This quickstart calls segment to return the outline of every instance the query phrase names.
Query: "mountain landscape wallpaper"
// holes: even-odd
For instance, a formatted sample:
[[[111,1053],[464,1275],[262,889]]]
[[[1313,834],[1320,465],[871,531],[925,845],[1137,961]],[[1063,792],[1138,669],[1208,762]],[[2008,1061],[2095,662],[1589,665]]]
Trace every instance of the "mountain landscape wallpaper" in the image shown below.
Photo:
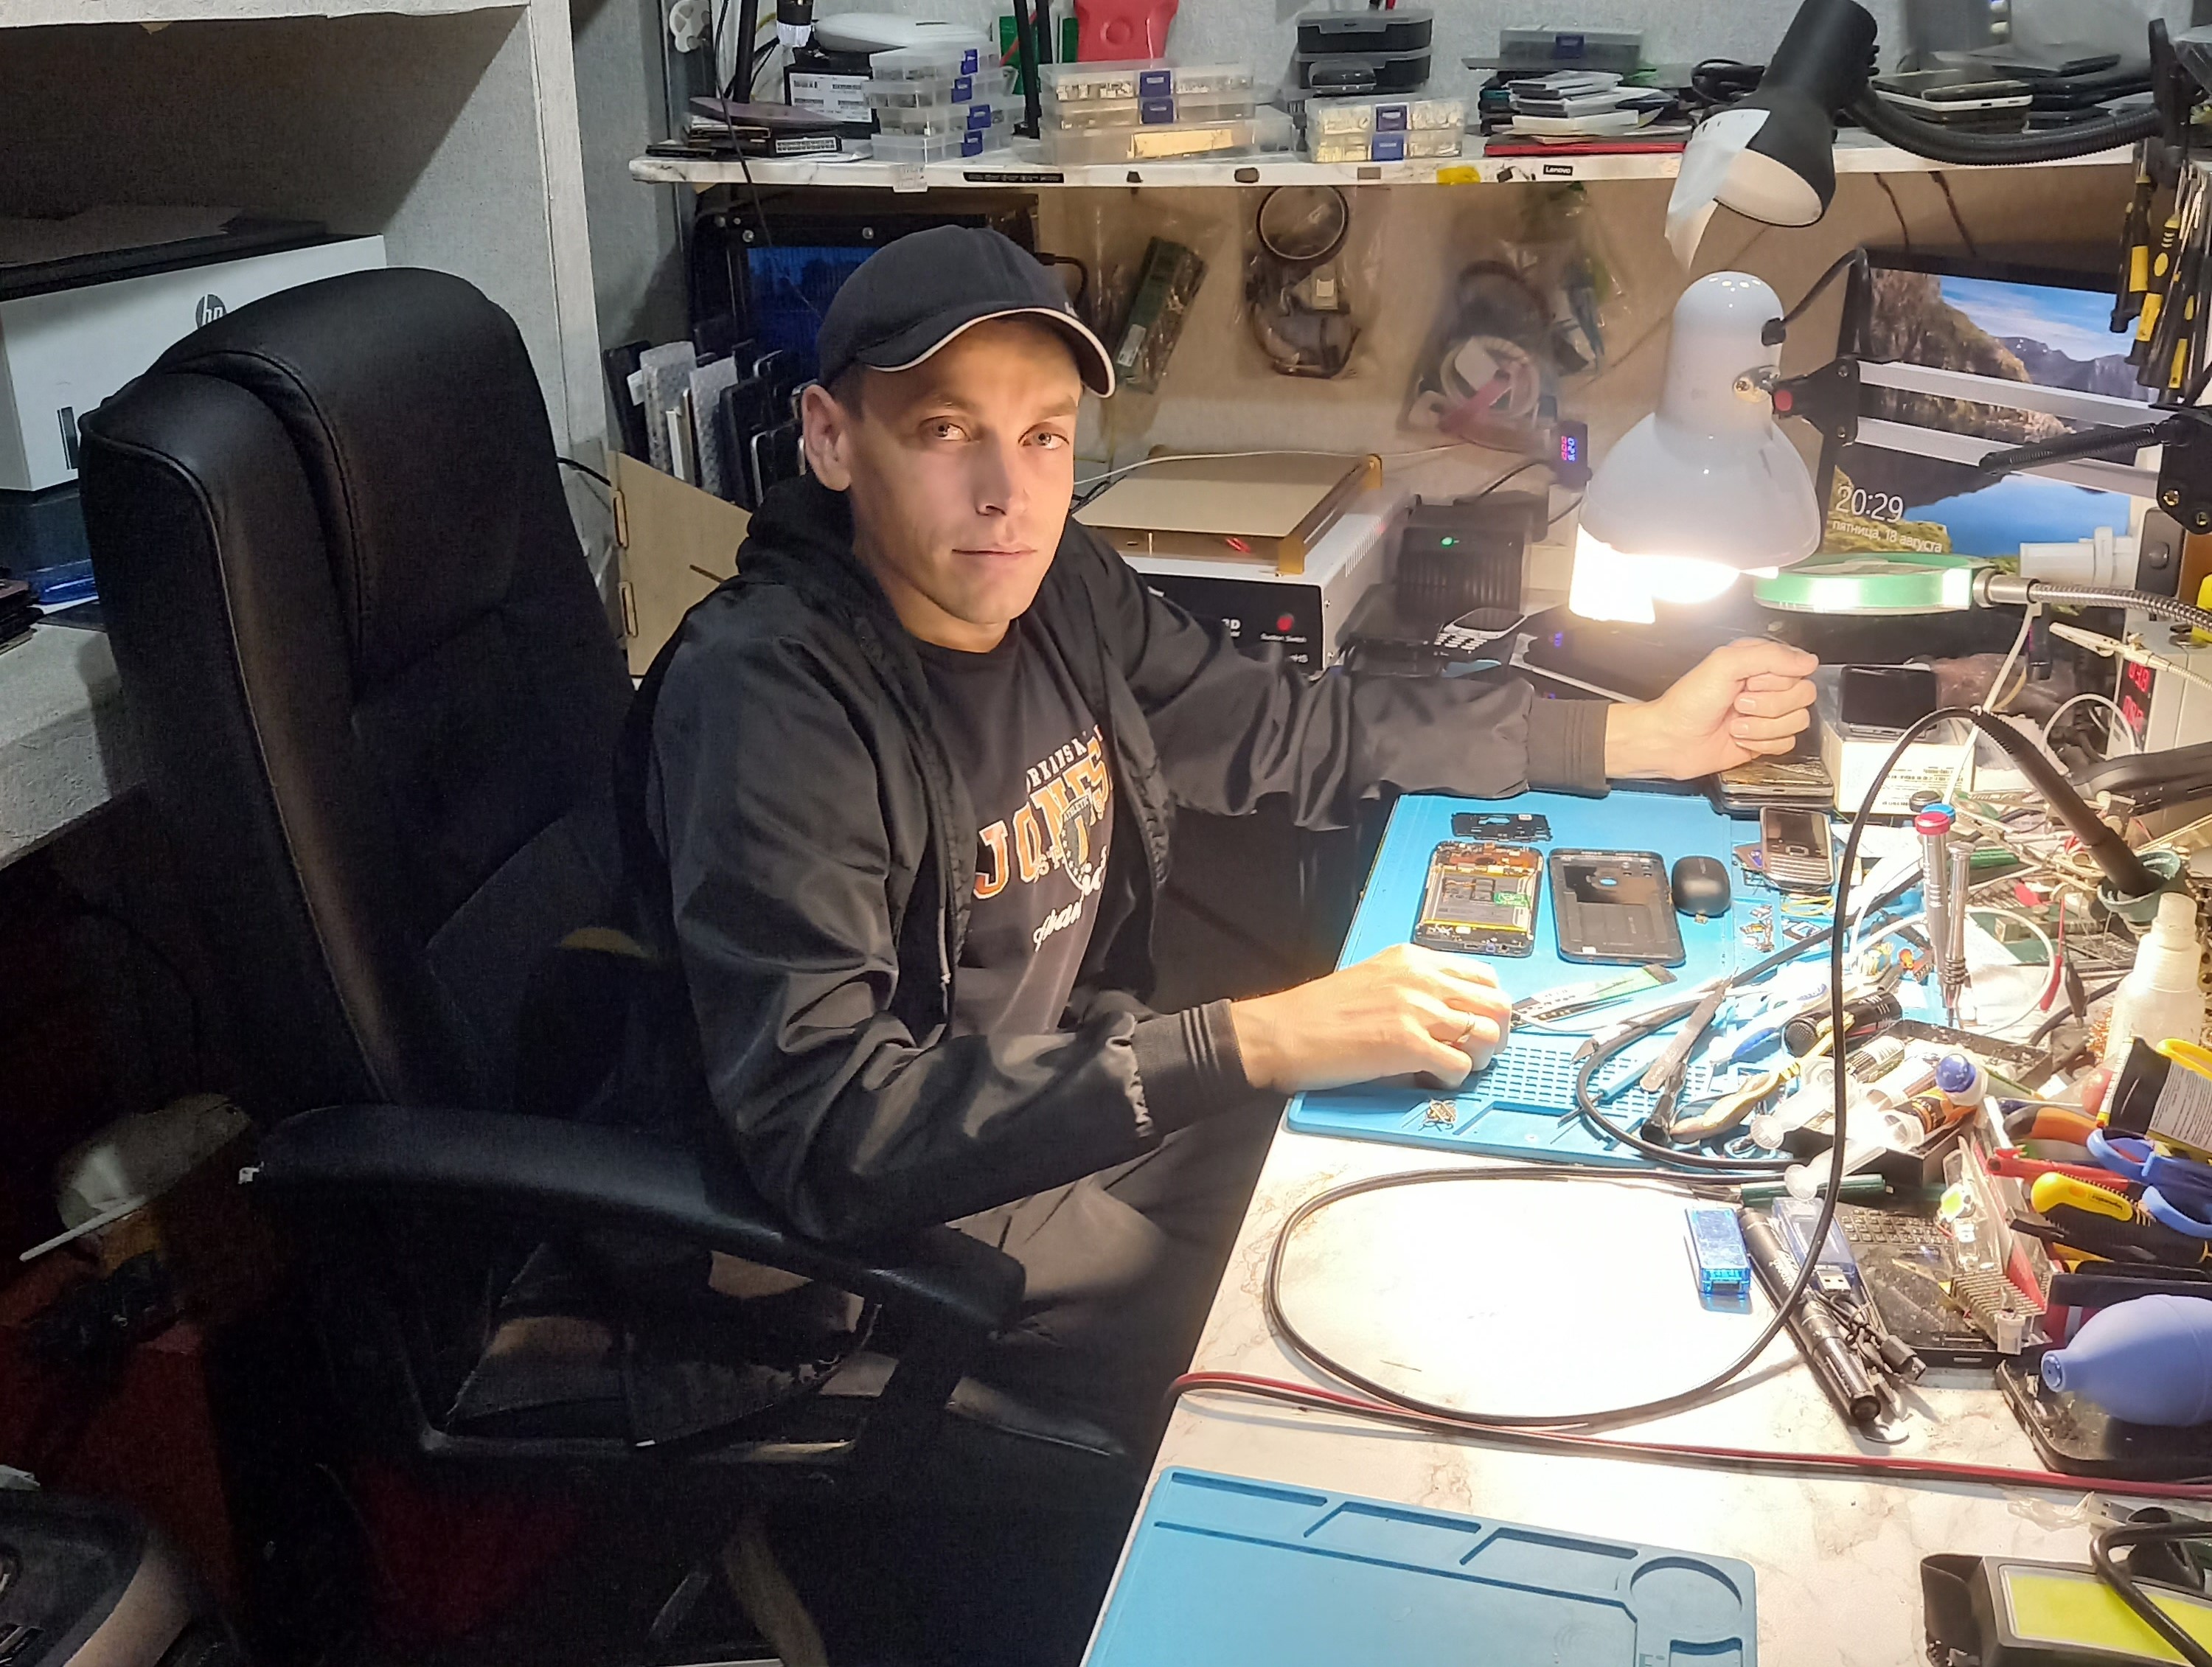
[[[1860,342],[1862,357],[1966,371],[2013,381],[2148,400],[2126,356],[2130,338],[2110,332],[2110,294],[2033,283],[1947,276],[1876,268]],[[2124,532],[2130,524],[2130,499],[2031,476],[1983,480],[1965,466],[1854,445],[1838,453],[1824,548],[1832,551],[1944,551],[1972,556],[2013,557],[2022,541],[2064,541],[2092,537],[2100,526]],[[1869,412],[1890,420],[2016,444],[2051,437],[2076,426],[2051,415],[1889,390],[1869,390]]]

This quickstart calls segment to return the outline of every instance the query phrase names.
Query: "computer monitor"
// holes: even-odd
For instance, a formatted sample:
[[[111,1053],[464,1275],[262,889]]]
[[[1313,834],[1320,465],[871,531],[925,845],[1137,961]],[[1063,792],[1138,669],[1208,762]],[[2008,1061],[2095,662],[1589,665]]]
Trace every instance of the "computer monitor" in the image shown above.
[[[2132,336],[2109,329],[2113,301],[2109,277],[1989,261],[1875,252],[1849,290],[1840,347],[1862,360],[1904,362],[2148,402],[2151,390],[2138,386],[2127,356]],[[2128,532],[2140,501],[2038,476],[1984,477],[1962,464],[1832,440],[1823,451],[1820,486],[1826,504],[1823,551],[1934,551],[1977,557],[2015,557],[2022,542],[2067,542],[2094,537],[2100,527]],[[1862,407],[1865,416],[2019,444],[2085,427],[2052,415],[1869,386]]]

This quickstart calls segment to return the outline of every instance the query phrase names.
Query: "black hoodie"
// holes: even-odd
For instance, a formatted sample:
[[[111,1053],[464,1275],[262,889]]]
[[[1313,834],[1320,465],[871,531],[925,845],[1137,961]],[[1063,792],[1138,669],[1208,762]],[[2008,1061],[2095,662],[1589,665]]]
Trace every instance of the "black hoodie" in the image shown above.
[[[978,823],[935,728],[920,657],[879,587],[855,558],[843,496],[802,480],[771,491],[739,553],[738,575],[692,610],[641,687],[621,775],[637,830],[630,858],[641,934],[680,969],[696,1033],[662,1037],[763,1194],[808,1234],[851,1241],[951,1220],[1135,1157],[1174,1129],[1238,1100],[1247,1091],[1225,1002],[1166,1018],[1147,1015],[1153,903],[1166,874],[1174,806],[1235,814],[1284,798],[1306,828],[1343,827],[1360,800],[1393,791],[1506,797],[1532,786],[1602,792],[1603,707],[1536,700],[1526,684],[1313,674],[1255,658],[1151,592],[1111,549],[1071,519],[1030,615],[1065,656],[1104,736],[1115,781],[1112,851],[1091,940],[1064,1029],[1050,1035],[948,1035],[953,986],[974,886]]]

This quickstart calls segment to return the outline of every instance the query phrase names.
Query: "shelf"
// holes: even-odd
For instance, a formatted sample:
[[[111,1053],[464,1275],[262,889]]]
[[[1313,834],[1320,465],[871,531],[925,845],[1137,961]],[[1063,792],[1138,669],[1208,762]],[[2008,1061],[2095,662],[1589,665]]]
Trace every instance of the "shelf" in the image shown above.
[[[125,740],[120,684],[104,632],[43,623],[26,639],[0,652],[0,867],[11,862],[104,806],[134,784],[137,777]]]
[[[525,9],[529,0],[0,0],[0,28],[96,24],[161,25],[195,21],[248,21],[282,18],[348,16],[366,15],[442,15],[489,10]]]
[[[1470,154],[1458,159],[1373,164],[1321,164],[1297,156],[1253,156],[1052,167],[1042,162],[1035,143],[1017,140],[1012,147],[981,157],[902,167],[870,160],[693,161],[641,156],[629,165],[632,178],[641,182],[706,186],[750,180],[757,186],[872,187],[916,192],[932,188],[1043,188],[1152,186],[1163,187],[1297,184],[1471,185],[1480,183],[1551,183],[1566,180],[1672,179],[1679,171],[1680,154],[1492,157]],[[1839,137],[1835,154],[1838,173],[1942,172],[1943,166],[1852,131]],[[2130,153],[2118,149],[2045,167],[2127,166]]]

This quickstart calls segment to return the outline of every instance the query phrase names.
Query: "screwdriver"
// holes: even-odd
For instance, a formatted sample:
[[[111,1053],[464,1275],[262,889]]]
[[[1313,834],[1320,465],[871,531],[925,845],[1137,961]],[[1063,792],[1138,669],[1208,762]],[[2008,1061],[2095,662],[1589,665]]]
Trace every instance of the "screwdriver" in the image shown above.
[[[2151,255],[2148,214],[2156,185],[2149,169],[2148,143],[2145,140],[2136,146],[2136,179],[2134,190],[2124,221],[2111,328],[2115,333],[2127,329],[2138,318],[2149,283]]]
[[[2146,287],[2136,322],[2136,334],[2128,356],[2130,363],[2137,367],[2139,385],[2153,380],[2144,374],[2150,364],[2151,343],[2171,279],[2180,239],[2183,207],[2186,193],[2185,183],[2178,184],[2150,260]]]
[[[2137,382],[2165,392],[2172,380],[2177,359],[2187,343],[2195,287],[2203,271],[2205,198],[2203,173],[2193,167],[2184,177],[2177,244],[2166,276],[2163,299],[2143,365],[2138,369]]]
[[[2068,1243],[2096,1255],[2112,1256],[2118,1246],[2124,1260],[2148,1260],[2179,1266],[2194,1265],[2205,1259],[2208,1244],[2154,1222],[2139,1205],[2121,1195],[2066,1175],[2048,1172],[2035,1178],[2030,1189],[2030,1204],[2064,1234]]]

